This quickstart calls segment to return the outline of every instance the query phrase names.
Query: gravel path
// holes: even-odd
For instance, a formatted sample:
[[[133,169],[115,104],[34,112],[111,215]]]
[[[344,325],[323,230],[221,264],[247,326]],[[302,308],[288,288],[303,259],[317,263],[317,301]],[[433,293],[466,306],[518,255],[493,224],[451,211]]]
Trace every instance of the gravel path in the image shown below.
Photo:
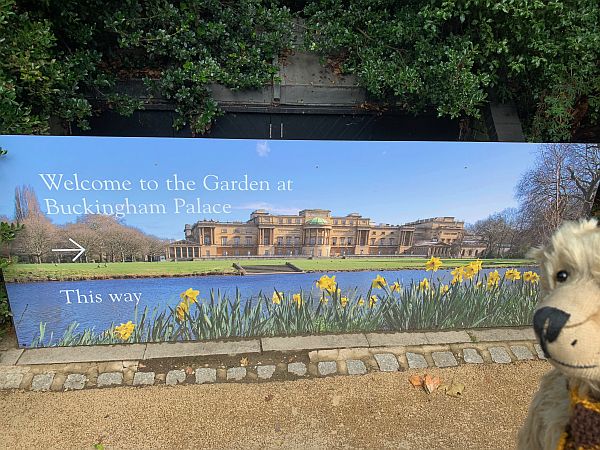
[[[525,417],[531,397],[537,388],[541,377],[551,366],[542,360],[506,365],[466,365],[450,369],[428,369],[427,373],[440,375],[445,382],[460,381],[466,385],[463,397],[456,399],[439,392],[429,396],[408,384],[409,375],[425,372],[413,370],[399,373],[373,373],[363,376],[350,376],[258,384],[232,384],[168,386],[163,385],[139,388],[124,387],[67,392],[0,392],[0,448],[89,449],[99,441],[108,449],[149,449],[209,448],[213,449],[258,448],[318,449],[327,448],[460,449],[514,449],[515,435]]]

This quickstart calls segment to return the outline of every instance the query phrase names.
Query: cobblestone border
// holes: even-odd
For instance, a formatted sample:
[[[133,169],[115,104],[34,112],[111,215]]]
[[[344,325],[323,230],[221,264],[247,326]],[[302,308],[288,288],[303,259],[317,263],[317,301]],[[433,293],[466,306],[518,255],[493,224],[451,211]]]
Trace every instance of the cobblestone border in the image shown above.
[[[233,342],[233,346],[243,351],[233,351],[224,343],[206,343],[214,347],[222,346],[221,352],[211,352],[186,356],[190,351],[179,348],[171,355],[163,348],[159,352],[163,358],[110,361],[93,361],[61,363],[19,364],[24,351],[15,359],[14,350],[9,350],[12,364],[6,364],[8,357],[0,358],[0,389],[19,389],[37,391],[62,391],[121,386],[135,386],[193,384],[209,384],[227,382],[263,382],[273,380],[289,380],[340,375],[362,375],[374,372],[395,372],[413,369],[446,368],[472,364],[507,364],[521,361],[545,359],[539,345],[530,339],[532,335],[529,330],[505,329],[429,333],[407,333],[312,336],[281,338],[268,338],[285,340],[276,345],[277,349],[269,351],[255,345],[253,341]],[[302,343],[310,343],[317,349],[299,348],[298,339]],[[69,348],[41,350],[58,350],[62,359]],[[46,361],[51,352],[45,351],[41,359]],[[179,344],[156,344],[161,346],[172,345],[175,350]],[[93,349],[87,348],[85,353],[88,358]],[[183,343],[187,349],[191,348],[190,343]],[[119,355],[128,352],[118,349]],[[281,350],[282,346],[292,350]],[[368,345],[357,346],[360,342]],[[139,347],[134,351],[139,354]]]

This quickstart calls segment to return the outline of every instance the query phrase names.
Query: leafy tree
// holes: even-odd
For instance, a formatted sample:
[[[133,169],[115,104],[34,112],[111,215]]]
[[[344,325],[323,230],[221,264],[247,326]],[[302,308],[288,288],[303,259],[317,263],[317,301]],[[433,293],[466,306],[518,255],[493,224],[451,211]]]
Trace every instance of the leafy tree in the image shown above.
[[[490,89],[502,100],[514,100],[518,106],[531,139],[552,142],[570,140],[579,127],[593,123],[600,117],[600,10],[596,0],[515,0],[412,0],[401,2],[390,0],[322,0],[309,3],[304,10],[308,28],[307,43],[309,48],[332,58],[343,72],[354,73],[371,94],[415,113],[434,109],[440,116],[461,117],[478,117],[480,108],[489,98]]]

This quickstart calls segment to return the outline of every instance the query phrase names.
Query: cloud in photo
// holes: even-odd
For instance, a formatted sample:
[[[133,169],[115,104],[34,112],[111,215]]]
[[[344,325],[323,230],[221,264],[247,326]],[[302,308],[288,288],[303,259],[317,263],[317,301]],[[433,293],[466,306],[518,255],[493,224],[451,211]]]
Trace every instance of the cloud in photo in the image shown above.
[[[267,157],[271,150],[269,145],[267,141],[258,141],[256,145],[256,151],[259,157]]]

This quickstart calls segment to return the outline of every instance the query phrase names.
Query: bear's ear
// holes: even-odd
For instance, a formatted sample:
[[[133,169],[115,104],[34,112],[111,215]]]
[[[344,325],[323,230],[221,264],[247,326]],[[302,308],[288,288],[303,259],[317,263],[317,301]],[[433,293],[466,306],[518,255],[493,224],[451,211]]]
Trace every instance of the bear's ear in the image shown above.
[[[532,248],[527,252],[526,257],[529,258],[535,259],[540,264],[544,256],[545,247],[534,247],[536,248]]]

